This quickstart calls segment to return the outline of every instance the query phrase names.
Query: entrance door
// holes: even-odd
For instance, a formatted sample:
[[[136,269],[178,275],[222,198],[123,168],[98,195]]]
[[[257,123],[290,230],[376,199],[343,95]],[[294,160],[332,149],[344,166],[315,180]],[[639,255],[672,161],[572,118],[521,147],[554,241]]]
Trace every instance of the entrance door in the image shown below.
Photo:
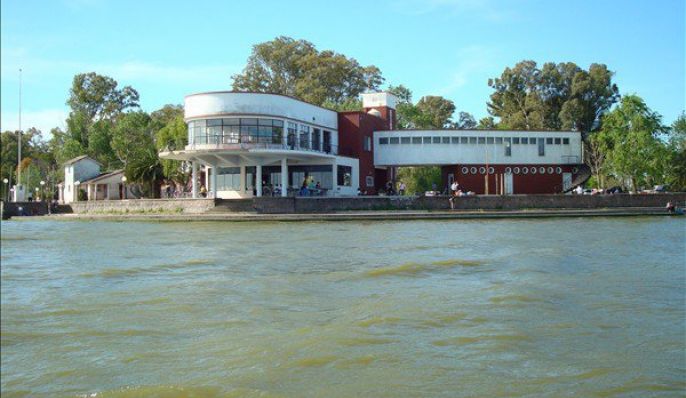
[[[449,173],[448,176],[448,186],[450,187],[454,181],[454,175],[453,173]]]
[[[572,173],[564,173],[562,174],[563,186],[563,191],[566,191],[572,187]]]
[[[505,172],[504,177],[505,195],[510,195],[514,193],[513,180],[513,174],[511,173],[506,173]]]

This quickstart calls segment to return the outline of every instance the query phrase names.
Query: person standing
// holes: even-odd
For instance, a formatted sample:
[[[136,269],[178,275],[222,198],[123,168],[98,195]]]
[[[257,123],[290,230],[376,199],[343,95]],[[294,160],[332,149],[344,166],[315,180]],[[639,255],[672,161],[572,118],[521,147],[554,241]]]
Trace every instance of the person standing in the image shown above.
[[[404,195],[406,190],[406,186],[405,183],[401,181],[399,185],[399,195],[402,196]]]

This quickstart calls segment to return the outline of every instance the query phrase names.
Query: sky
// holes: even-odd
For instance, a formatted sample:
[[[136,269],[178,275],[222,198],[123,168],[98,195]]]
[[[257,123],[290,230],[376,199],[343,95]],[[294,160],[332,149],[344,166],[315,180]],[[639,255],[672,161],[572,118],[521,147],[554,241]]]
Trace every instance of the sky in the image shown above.
[[[34,126],[46,133],[56,126],[64,129],[69,110],[65,103],[75,74],[93,71],[114,78],[122,86],[130,85],[139,92],[141,108],[149,113],[169,103],[182,105],[184,96],[196,92],[231,89],[231,76],[242,71],[253,45],[283,35],[312,42],[320,50],[332,50],[357,59],[360,64],[380,67],[387,84],[403,84],[412,90],[415,101],[425,95],[441,95],[454,101],[457,110],[470,112],[478,119],[487,115],[486,104],[492,91],[486,82],[522,60],[533,60],[541,65],[546,62],[573,62],[586,69],[593,63],[604,63],[612,70],[621,94],[637,94],[670,125],[686,107],[685,22],[685,0],[547,0],[459,0],[289,1],[55,0],[2,0],[0,4],[1,113],[0,130],[13,130],[18,127],[19,91],[19,68],[23,69],[22,129]]]

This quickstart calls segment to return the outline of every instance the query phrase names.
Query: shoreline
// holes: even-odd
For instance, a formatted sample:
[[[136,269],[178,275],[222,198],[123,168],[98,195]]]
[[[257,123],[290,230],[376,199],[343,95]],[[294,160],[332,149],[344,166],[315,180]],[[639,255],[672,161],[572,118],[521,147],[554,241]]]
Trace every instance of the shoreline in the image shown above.
[[[59,214],[39,216],[15,216],[10,219],[18,221],[29,220],[84,221],[148,221],[181,222],[197,221],[253,222],[269,221],[273,222],[324,221],[398,221],[421,220],[508,219],[588,217],[625,217],[648,216],[671,216],[664,208],[643,207],[639,208],[570,209],[554,209],[548,210],[536,209],[514,210],[486,210],[478,211],[470,210],[434,211],[401,210],[379,211],[356,211],[321,213],[271,214],[245,213],[194,213],[180,214],[158,213],[136,214],[99,214],[95,213],[65,214]]]

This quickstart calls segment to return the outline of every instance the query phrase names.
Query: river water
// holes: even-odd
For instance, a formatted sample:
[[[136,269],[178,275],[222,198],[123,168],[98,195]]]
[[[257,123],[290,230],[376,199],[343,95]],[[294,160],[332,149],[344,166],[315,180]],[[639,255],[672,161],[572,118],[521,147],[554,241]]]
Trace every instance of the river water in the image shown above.
[[[684,396],[686,389],[686,222],[675,218],[643,218],[309,223],[204,223],[41,221],[2,222],[1,383],[2,397],[354,397],[447,397],[588,396],[607,397]]]

